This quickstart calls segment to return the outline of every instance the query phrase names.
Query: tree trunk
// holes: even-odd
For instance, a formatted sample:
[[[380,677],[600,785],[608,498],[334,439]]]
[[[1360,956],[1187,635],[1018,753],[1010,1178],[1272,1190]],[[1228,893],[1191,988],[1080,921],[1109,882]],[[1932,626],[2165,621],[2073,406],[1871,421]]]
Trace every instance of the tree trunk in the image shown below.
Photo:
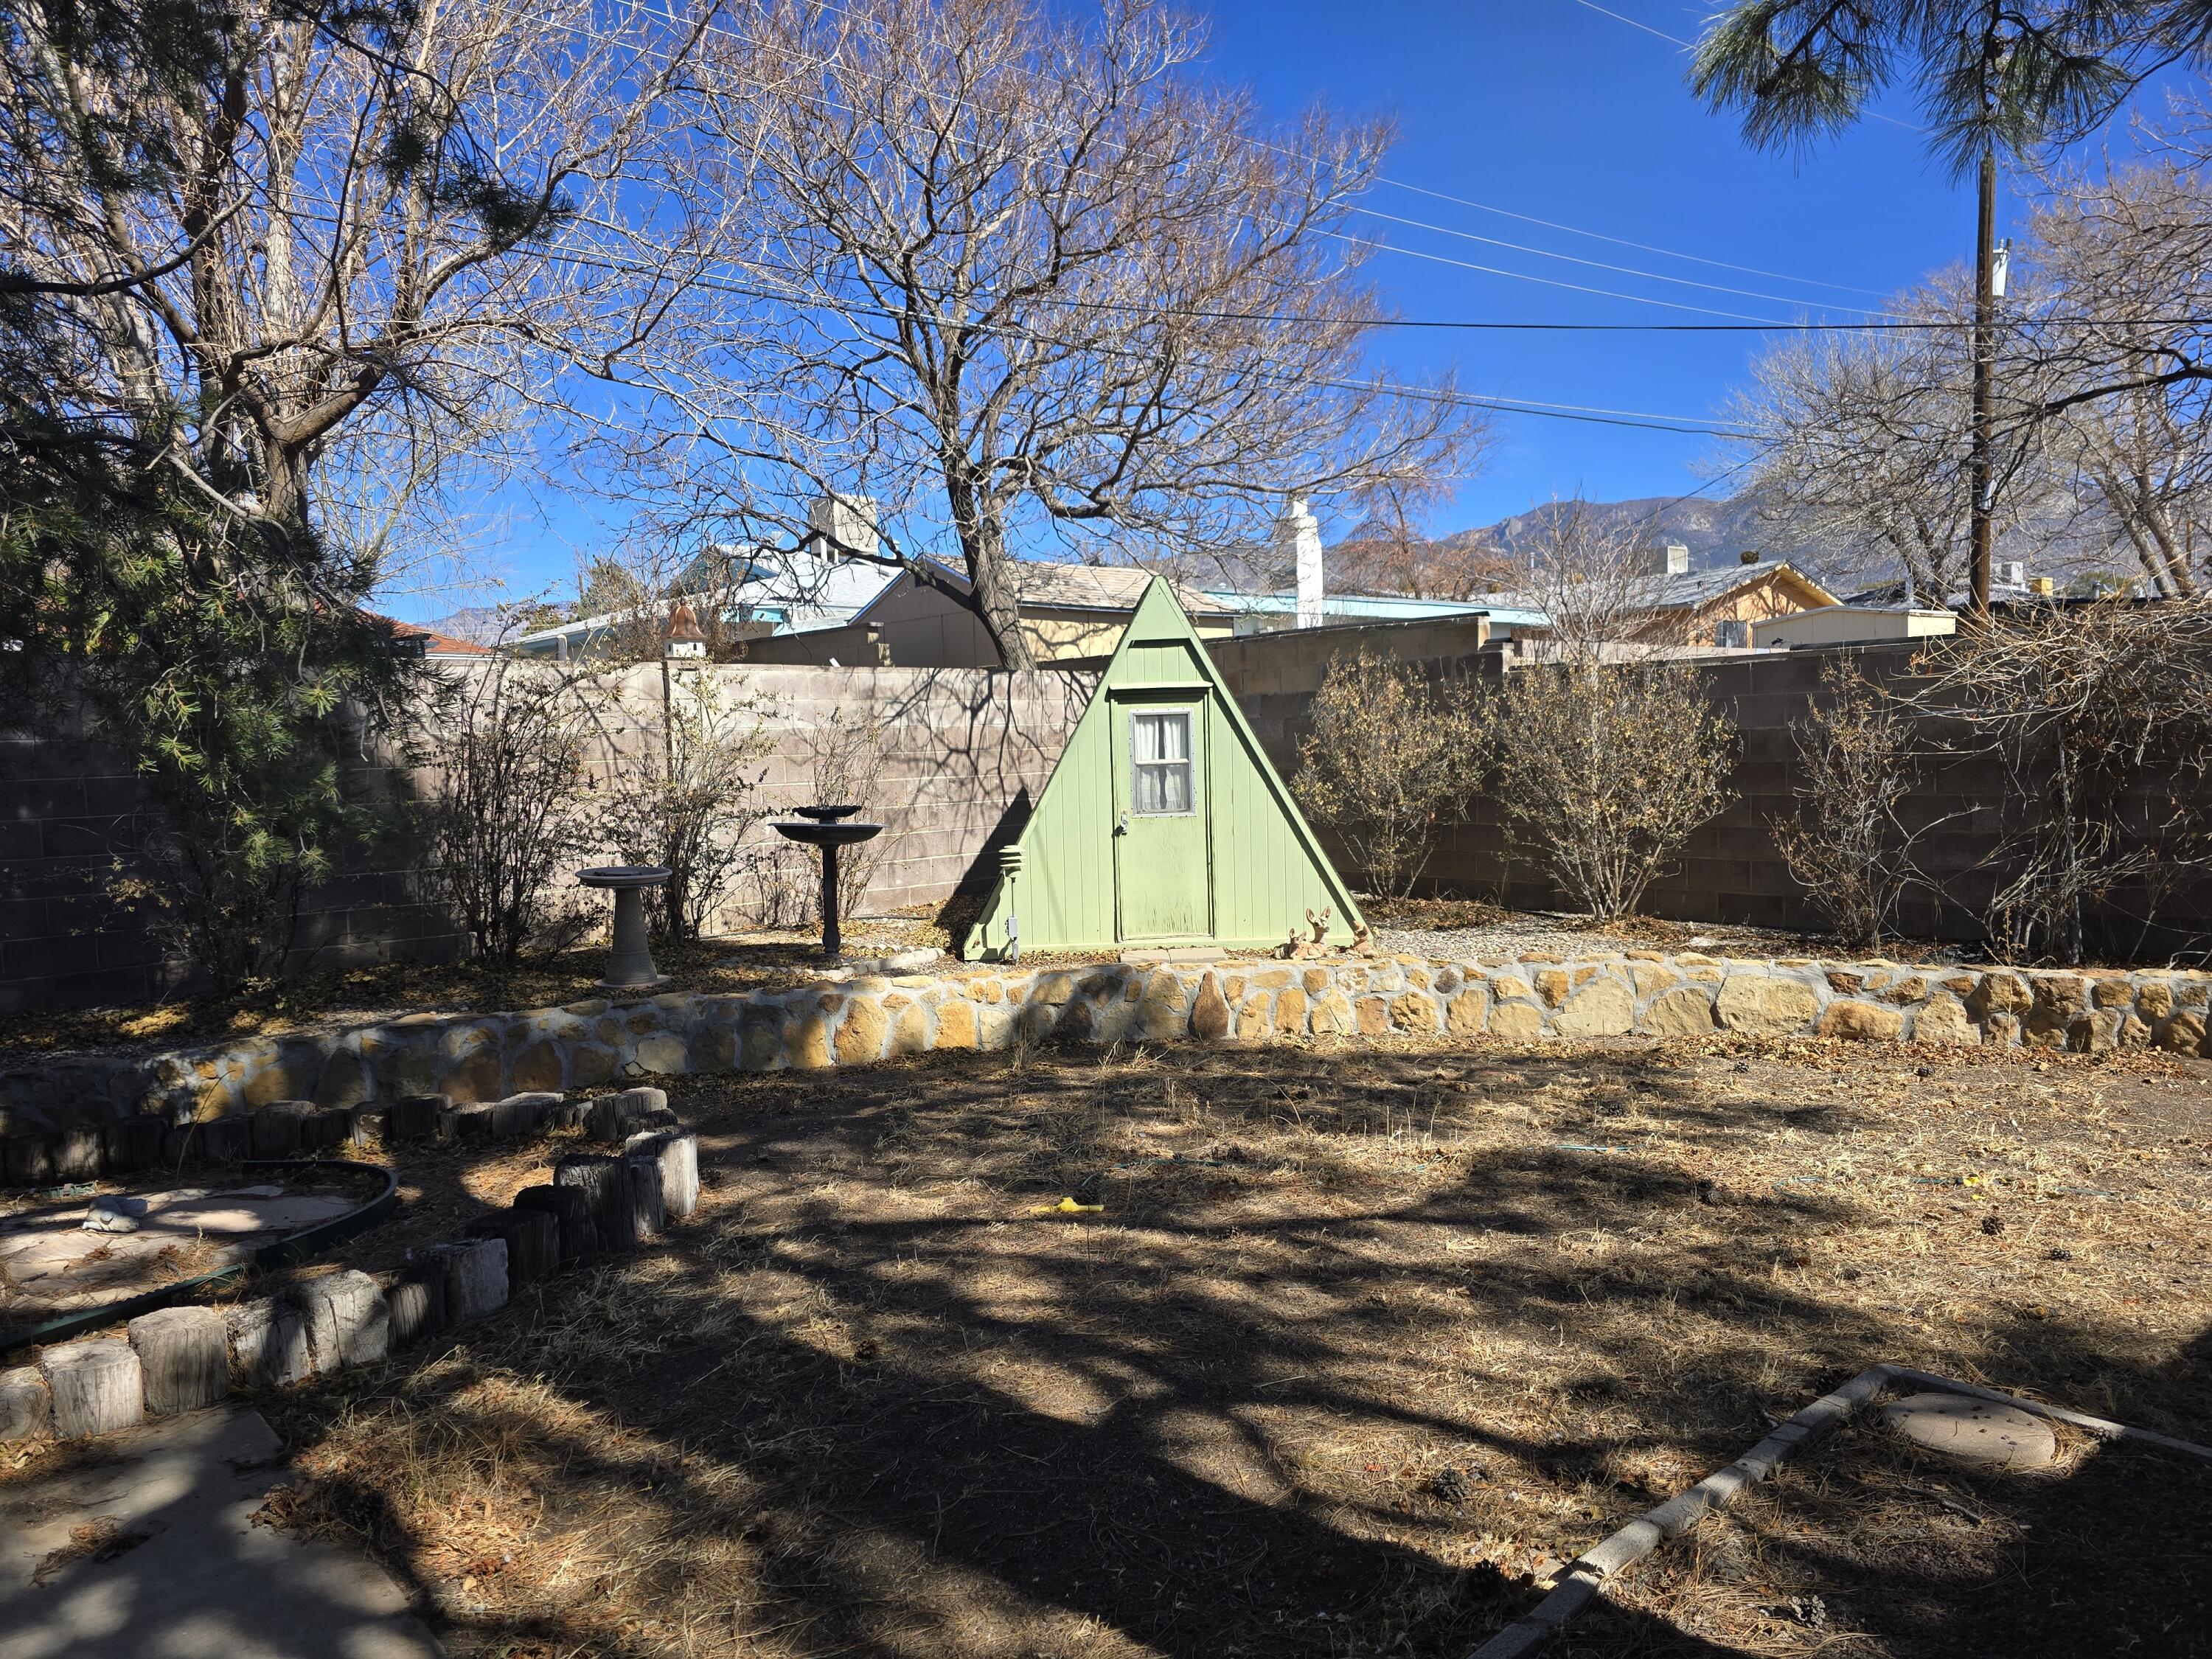
[[[611,1254],[627,1254],[637,1249],[638,1237],[624,1164],[619,1158],[600,1155],[580,1154],[562,1158],[555,1168],[555,1185],[581,1188],[588,1200],[601,1249]]]
[[[1018,589],[1004,550],[1004,530],[997,506],[975,486],[963,458],[946,468],[946,488],[954,525],[959,537],[969,580],[971,605],[1006,669],[1029,670],[1036,665],[1019,619]]]
[[[64,1439],[110,1432],[137,1425],[143,1418],[143,1403],[141,1362],[129,1341],[118,1340],[95,1340],[48,1348],[39,1362],[52,1392],[52,1419],[55,1435]]]

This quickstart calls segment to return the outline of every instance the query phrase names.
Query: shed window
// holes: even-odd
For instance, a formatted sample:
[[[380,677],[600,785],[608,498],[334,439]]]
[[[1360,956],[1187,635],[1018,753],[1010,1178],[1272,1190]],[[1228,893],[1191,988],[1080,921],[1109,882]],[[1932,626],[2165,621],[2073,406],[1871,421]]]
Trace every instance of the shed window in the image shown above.
[[[1132,795],[1133,812],[1147,816],[1188,815],[1193,812],[1194,790],[1190,710],[1133,714],[1131,720],[1133,769]]]

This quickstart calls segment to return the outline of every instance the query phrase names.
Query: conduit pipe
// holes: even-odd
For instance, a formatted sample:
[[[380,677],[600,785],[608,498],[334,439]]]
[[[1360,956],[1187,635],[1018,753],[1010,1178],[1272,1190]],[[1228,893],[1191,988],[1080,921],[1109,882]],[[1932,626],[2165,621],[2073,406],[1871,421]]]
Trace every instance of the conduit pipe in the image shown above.
[[[1735,1462],[1622,1528],[1581,1555],[1559,1575],[1556,1587],[1532,1612],[1509,1626],[1476,1650],[1471,1659],[1526,1659],[1540,1652],[1561,1634],[1566,1624],[1597,1597],[1605,1581],[1696,1525],[1706,1514],[1726,1505],[1743,1491],[1769,1477],[1784,1460],[1820,1439],[1889,1387],[1899,1383],[1978,1398],[2073,1426],[2103,1439],[2125,1441],[2212,1462],[2211,1448],[1898,1364],[1875,1364],[1790,1418]]]

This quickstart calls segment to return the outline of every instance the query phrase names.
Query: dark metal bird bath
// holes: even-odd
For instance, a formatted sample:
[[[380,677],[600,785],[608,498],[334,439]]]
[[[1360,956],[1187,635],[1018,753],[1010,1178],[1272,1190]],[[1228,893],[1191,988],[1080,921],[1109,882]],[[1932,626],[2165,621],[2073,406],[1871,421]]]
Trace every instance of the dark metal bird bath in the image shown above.
[[[642,890],[667,881],[672,872],[665,866],[612,866],[580,869],[576,878],[580,884],[612,890],[614,896],[612,946],[608,973],[596,988],[612,991],[656,988],[669,982],[667,976],[660,974],[652,957],[641,899]]]
[[[842,959],[842,936],[839,919],[838,872],[840,848],[867,840],[879,834],[884,826],[875,822],[851,821],[861,809],[859,805],[815,805],[793,809],[804,822],[771,820],[772,827],[788,839],[819,848],[823,860],[822,896],[824,961],[834,963]]]

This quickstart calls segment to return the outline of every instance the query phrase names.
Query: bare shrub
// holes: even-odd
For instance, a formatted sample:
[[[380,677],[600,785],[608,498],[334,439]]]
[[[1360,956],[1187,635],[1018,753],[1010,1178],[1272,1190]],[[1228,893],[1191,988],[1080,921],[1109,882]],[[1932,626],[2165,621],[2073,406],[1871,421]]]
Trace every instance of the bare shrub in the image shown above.
[[[572,891],[562,897],[552,884],[555,873],[586,846],[576,811],[585,760],[584,727],[571,686],[565,678],[530,665],[503,661],[476,675],[447,683],[422,739],[423,752],[437,779],[427,810],[434,884],[463,920],[477,956],[510,963],[533,944],[565,943],[583,927],[583,913]]]
[[[768,812],[763,786],[774,743],[766,721],[773,700],[735,689],[712,667],[672,673],[664,659],[660,672],[661,706],[658,729],[641,733],[643,742],[614,750],[598,805],[599,833],[629,860],[666,866],[672,874],[653,896],[653,922],[662,936],[679,942],[697,940],[731,894],[748,864],[744,839]]]
[[[2212,605],[2201,601],[2146,605],[2110,599],[1962,634],[1924,652],[1918,665],[1929,680],[1911,699],[1917,708],[1948,721],[1954,749],[1996,761],[2005,779],[1994,848],[1981,864],[1995,878],[1983,920],[1993,948],[2009,958],[2080,962],[2094,945],[2126,957],[2139,951],[2166,893],[2212,867],[2212,824],[2208,824],[2201,790],[2212,749],[2212,712],[2203,690],[2212,654]]]
[[[1658,660],[1618,664],[1572,660],[1554,666],[1525,669],[1513,675],[1492,705],[1490,743],[1500,803],[1513,841],[1591,915],[1604,920],[1634,915],[1651,882],[1662,873],[1689,835],[1727,804],[1735,727],[1708,701],[1693,670]]]
[[[1891,926],[1903,896],[1917,878],[1911,858],[1915,834],[1905,827],[1898,809],[1913,787],[1917,758],[1916,720],[1865,678],[1856,664],[1835,659],[1823,666],[1823,700],[1790,729],[1799,763],[1796,817],[1774,820],[1772,833],[1792,875],[1844,945],[1871,949]]]
[[[839,708],[812,734],[815,800],[827,805],[857,805],[879,816],[883,810],[883,775],[887,756],[883,729],[864,715],[855,716]],[[841,853],[839,906],[841,922],[857,915],[874,873],[886,852],[889,833],[846,848]]]
[[[1362,650],[1356,656],[1334,659],[1312,706],[1313,727],[1303,741],[1292,791],[1309,817],[1343,839],[1372,892],[1391,899],[1408,895],[1433,855],[1445,811],[1469,792],[1480,760],[1480,726],[1448,689],[1434,687],[1413,665]]]

